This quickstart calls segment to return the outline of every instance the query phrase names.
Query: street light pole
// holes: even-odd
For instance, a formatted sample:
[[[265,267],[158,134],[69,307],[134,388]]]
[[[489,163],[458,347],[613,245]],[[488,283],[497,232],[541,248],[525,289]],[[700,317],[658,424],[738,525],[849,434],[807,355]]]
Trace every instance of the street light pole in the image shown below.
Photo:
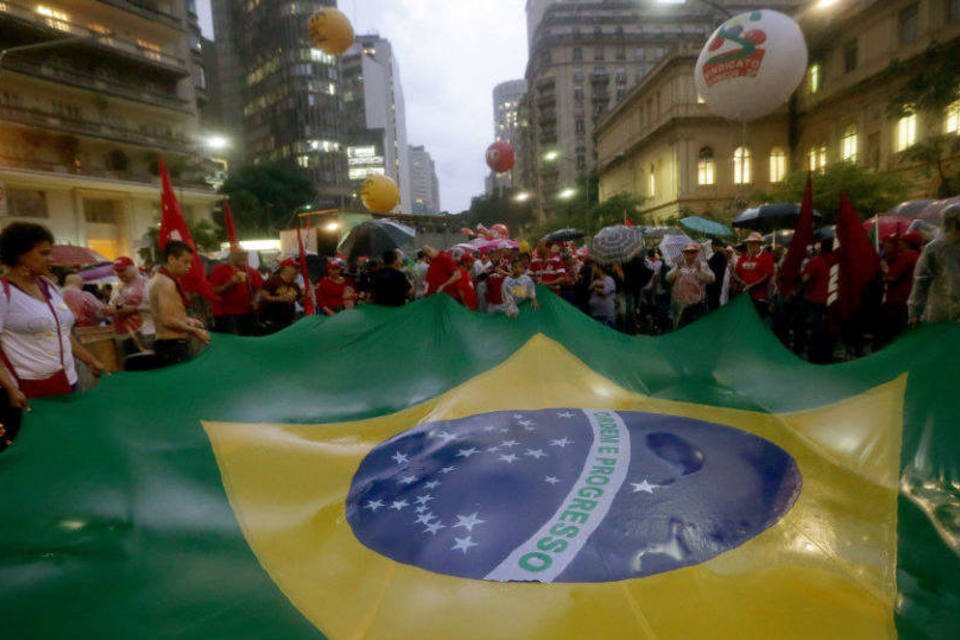
[[[99,38],[111,34],[101,33],[94,33],[89,35],[77,36],[72,36],[55,40],[11,47],[6,49],[0,50],[0,69],[2,69],[3,61],[7,54],[33,51],[58,47],[64,45],[83,42],[91,42],[95,41]]]

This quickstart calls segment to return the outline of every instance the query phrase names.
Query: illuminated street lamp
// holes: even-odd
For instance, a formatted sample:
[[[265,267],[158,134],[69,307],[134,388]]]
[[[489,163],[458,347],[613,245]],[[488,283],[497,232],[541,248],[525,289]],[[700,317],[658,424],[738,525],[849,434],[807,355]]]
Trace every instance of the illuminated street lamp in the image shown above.
[[[340,222],[330,222],[324,226],[324,230],[328,232],[334,232],[339,231],[340,227]]]
[[[560,156],[560,152],[557,150],[552,150],[545,153],[543,157],[544,161],[548,162],[552,162],[557,160]]]
[[[207,148],[213,151],[221,151],[230,147],[230,143],[229,139],[221,135],[210,135],[204,139],[204,143]]]
[[[572,188],[566,188],[558,193],[558,198],[565,200],[569,200],[573,198],[576,194],[576,190]]]
[[[823,10],[827,9],[835,4],[837,0],[819,0],[814,7],[819,10]]]
[[[531,194],[528,192],[520,192],[514,196],[514,201],[521,203],[529,201],[531,198]]]

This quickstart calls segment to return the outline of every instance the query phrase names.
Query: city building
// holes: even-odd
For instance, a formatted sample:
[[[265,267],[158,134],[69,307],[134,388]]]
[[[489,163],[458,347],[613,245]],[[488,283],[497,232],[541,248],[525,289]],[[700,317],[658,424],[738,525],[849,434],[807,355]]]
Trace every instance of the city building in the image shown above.
[[[441,212],[439,189],[439,183],[434,162],[431,156],[423,146],[409,146],[409,154],[411,169],[411,181],[412,213],[420,215],[433,215]]]
[[[526,81],[522,79],[505,82],[497,85],[493,91],[494,127],[494,140],[508,142],[513,145],[517,162],[521,162],[524,154],[521,148],[524,138],[522,129],[525,125],[520,116],[521,106],[526,90]],[[523,172],[522,167],[515,166],[513,170],[500,174],[490,173],[486,180],[486,193],[490,194],[497,190],[523,189],[524,185],[519,179]]]
[[[956,135],[960,127],[960,100],[939,113],[917,113],[891,119],[887,107],[920,64],[934,64],[960,45],[960,3],[910,0],[882,1],[861,0],[836,3],[823,11],[806,11],[798,17],[810,47],[810,64],[806,78],[794,95],[794,105],[744,126],[713,116],[694,91],[694,69],[699,47],[691,46],[676,49],[598,123],[596,130],[600,200],[623,192],[644,197],[640,212],[644,221],[661,222],[691,213],[730,217],[746,206],[756,194],[766,192],[791,171],[820,171],[839,161],[853,162],[871,171],[898,173],[911,183],[913,197],[934,196],[940,179],[933,167],[904,160],[900,153],[914,144],[941,135]],[[946,145],[942,168],[949,177],[960,171],[960,157],[955,146]],[[904,72],[889,73],[895,61]]]
[[[338,59],[313,47],[309,41],[307,26],[310,17],[321,8],[336,5],[335,0],[303,0],[281,4],[259,0],[211,0],[218,63],[224,130],[236,152],[237,161],[250,164],[278,163],[299,169],[313,181],[320,200],[336,206],[348,198],[352,190],[347,179],[346,155],[340,118],[340,75]]]
[[[783,9],[796,5],[798,0],[742,0],[712,3],[691,1],[680,4],[655,0],[567,0],[563,1],[529,0],[527,7],[528,31],[530,35],[529,59],[526,74],[533,160],[536,164],[531,171],[538,212],[542,215],[549,214],[561,193],[569,194],[595,167],[596,151],[592,134],[599,119],[645,77],[670,49],[685,42],[701,43],[726,17],[710,4],[718,4],[734,12],[762,6]]]
[[[398,184],[400,191],[400,211],[410,212],[413,205],[411,194],[411,168],[407,138],[404,100],[398,64],[390,42],[376,35],[360,35],[342,60],[342,95],[343,103],[342,124],[348,163],[348,177],[354,194],[364,179],[372,175],[387,175]]]
[[[110,258],[134,254],[147,243],[146,232],[157,223],[160,210],[159,159],[167,164],[187,218],[209,217],[216,197],[207,183],[198,107],[205,99],[198,20],[192,2],[180,0],[97,1],[91,0],[49,1],[39,6],[6,0],[0,6],[0,221],[33,220],[48,226],[58,242],[86,246]]]

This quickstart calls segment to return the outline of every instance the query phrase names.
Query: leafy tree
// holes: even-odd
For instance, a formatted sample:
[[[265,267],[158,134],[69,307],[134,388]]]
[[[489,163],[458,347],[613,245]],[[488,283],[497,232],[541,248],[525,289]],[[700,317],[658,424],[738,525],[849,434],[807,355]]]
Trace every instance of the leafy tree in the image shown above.
[[[851,162],[841,162],[828,166],[824,173],[813,173],[813,194],[815,207],[824,217],[824,223],[832,224],[839,206],[841,192],[846,192],[859,214],[864,219],[883,212],[905,199],[909,190],[909,184],[897,175],[870,172]],[[801,202],[808,173],[803,171],[790,173],[786,179],[767,192],[756,193],[753,198],[762,203]]]
[[[219,191],[230,197],[230,205],[239,236],[251,237],[276,236],[280,230],[292,227],[291,219],[297,208],[313,201],[316,191],[311,181],[300,172],[278,164],[265,165],[249,165],[231,173]],[[222,211],[213,216],[220,227],[224,226]]]
[[[477,196],[472,199],[470,208],[462,216],[463,226],[474,227],[479,224],[489,227],[493,224],[500,223],[506,224],[515,235],[533,223],[536,217],[532,201],[520,202],[516,201],[517,190],[508,189],[490,194]]]
[[[208,252],[219,250],[221,242],[226,241],[226,234],[208,219],[201,219],[195,222],[187,220],[187,227],[199,251]],[[153,224],[144,236],[144,247],[138,250],[141,261],[148,265],[156,264],[158,254],[159,224]]]
[[[939,198],[946,198],[957,194],[960,189],[960,178],[948,176],[946,170],[946,158],[957,155],[960,151],[960,137],[956,134],[947,134],[932,137],[917,143],[906,149],[899,154],[900,161],[921,165],[923,174],[929,178],[935,171],[939,180],[935,195]]]

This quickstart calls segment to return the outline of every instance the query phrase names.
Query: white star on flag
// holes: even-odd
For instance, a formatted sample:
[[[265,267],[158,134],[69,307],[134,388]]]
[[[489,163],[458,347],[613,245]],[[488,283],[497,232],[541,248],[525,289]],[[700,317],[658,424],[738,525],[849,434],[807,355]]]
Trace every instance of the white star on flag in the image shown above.
[[[426,505],[422,505],[418,507],[417,507],[415,511],[420,514],[421,514],[429,510],[429,507]]]
[[[501,442],[499,446],[504,447],[511,447],[516,446],[519,444],[518,442],[513,440],[512,440]]]
[[[415,523],[420,524],[420,523],[429,525],[432,520],[436,519],[436,516],[432,513],[421,514],[417,519]]]
[[[424,484],[424,487],[428,489],[434,489],[441,484],[439,481],[434,480]]]
[[[547,476],[544,481],[553,485],[557,484],[559,481],[559,479],[555,477],[551,476]]]
[[[394,510],[399,511],[408,506],[410,506],[408,502],[404,500],[394,501],[389,508]]]
[[[561,439],[557,440],[552,440],[550,446],[557,446],[563,448],[569,444],[573,444],[573,441],[566,438]]]
[[[493,426],[487,426],[482,430],[489,432],[491,432],[495,430],[497,428]]]
[[[419,505],[424,505],[433,500],[434,500],[434,496],[428,494],[426,495],[420,496],[416,498],[416,503]]]
[[[478,518],[479,513],[476,512],[467,516],[461,515],[457,515],[458,522],[454,526],[454,528],[463,527],[472,533],[473,527],[486,521]]]
[[[407,476],[403,477],[400,481],[400,483],[404,485],[408,485],[412,484],[416,482],[416,477],[411,475],[412,476]]]
[[[534,422],[527,420],[522,420],[518,421],[518,424],[522,426],[527,427],[531,426]]]
[[[499,445],[495,445],[487,448],[487,452],[495,453],[495,452],[499,451]]]
[[[379,500],[374,501],[368,501],[364,508],[370,509],[375,512],[384,506],[383,502]]]
[[[514,414],[513,417],[514,419],[519,420],[523,419],[523,414],[521,414],[517,413],[519,414]]]
[[[532,432],[536,430],[536,428],[532,426],[525,426],[524,429],[528,432]]]
[[[448,466],[440,470],[440,473],[447,474],[452,472],[457,468],[453,466]]]
[[[454,551],[457,550],[462,550],[465,555],[470,548],[478,545],[472,541],[472,537],[470,536],[464,538],[455,538],[456,544],[450,549]]]
[[[457,436],[446,431],[438,432],[435,437],[439,438],[444,440],[444,444],[447,444],[452,441],[457,439]]]
[[[540,449],[535,450],[527,449],[524,455],[538,459],[549,456],[546,454]]]
[[[659,488],[659,485],[653,485],[649,483],[645,478],[641,483],[631,483],[634,493],[643,492],[653,494],[655,488]]]
[[[503,455],[499,456],[499,460],[501,460],[511,464],[517,460],[518,456],[514,454]]]
[[[430,533],[435,536],[439,530],[447,527],[438,520],[438,521],[428,525],[424,531],[424,533]]]
[[[575,417],[574,416],[574,414],[568,411],[564,411],[566,412],[557,413],[558,417],[567,419]]]
[[[479,453],[479,449],[472,447],[468,449],[462,449],[457,452],[456,456],[459,457],[468,458],[477,453]]]
[[[392,459],[396,461],[398,464],[402,464],[408,461],[408,456],[405,454],[400,453],[402,452],[397,451],[393,457],[392,455]]]

